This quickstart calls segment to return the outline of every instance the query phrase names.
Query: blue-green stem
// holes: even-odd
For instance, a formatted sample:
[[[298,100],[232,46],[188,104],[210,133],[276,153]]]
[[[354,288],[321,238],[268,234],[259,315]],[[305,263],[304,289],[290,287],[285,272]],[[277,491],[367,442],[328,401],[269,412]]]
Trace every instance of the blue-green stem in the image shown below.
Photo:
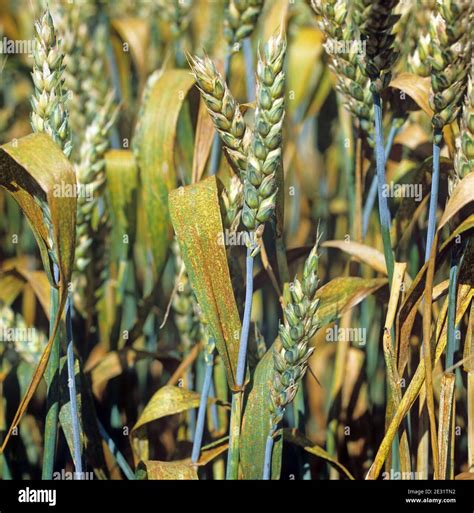
[[[254,258],[252,253],[255,248],[250,245],[247,247],[246,266],[246,290],[244,312],[241,331],[237,366],[236,377],[236,385],[238,390],[233,393],[229,437],[229,448],[227,466],[227,479],[237,479],[238,473],[240,434],[243,397],[243,386],[245,377],[247,349],[252,306],[253,288],[253,268]]]
[[[73,435],[73,447],[75,470],[78,479],[82,479],[82,460],[81,447],[80,426],[77,399],[77,394],[75,378],[74,363],[74,349],[72,323],[72,305],[71,296],[68,294],[66,305],[66,330],[68,343],[67,348],[67,359],[68,385],[71,407],[71,412]]]
[[[376,165],[376,170],[378,186],[379,213],[385,260],[389,279],[389,285],[391,286],[393,280],[394,258],[391,245],[390,230],[391,220],[387,197],[384,193],[385,185],[385,163],[384,144],[382,118],[382,110],[381,99],[379,93],[373,91],[373,99],[375,115],[375,121],[376,143],[375,147]]]
[[[46,400],[47,410],[45,422],[44,447],[43,455],[42,476],[42,480],[51,480],[53,476],[54,464],[56,447],[58,430],[59,410],[59,374],[60,352],[60,345],[59,328],[52,343],[51,352],[45,372],[45,377],[47,384],[47,395]],[[59,307],[59,293],[57,288],[51,286],[50,303],[50,317],[49,332],[51,337],[54,327]],[[54,278],[57,284],[59,280],[59,267],[54,263]]]
[[[238,477],[240,442],[240,435],[243,399],[243,394],[241,391],[237,391],[232,394],[231,414],[229,434],[229,446],[226,473],[226,480],[237,480]]]
[[[206,367],[204,381],[202,388],[195,432],[193,444],[191,460],[195,464],[199,459],[203,436],[207,405],[212,381],[213,367],[213,361],[211,358],[210,361],[206,362]]]
[[[378,183],[376,173],[372,180],[363,211],[363,222],[362,235],[364,239],[368,229],[369,221],[377,195],[377,183]],[[390,154],[391,149],[393,145],[394,139],[399,130],[399,125],[396,119],[392,121],[392,122],[387,139],[385,146],[384,154],[386,163]]]
[[[239,350],[236,377],[236,383],[239,388],[242,388],[244,382],[246,367],[246,358],[251,315],[253,291],[253,268],[254,258],[252,254],[253,248],[248,246],[247,250],[246,261],[246,288],[244,314],[242,324],[242,328],[240,338]]]
[[[213,142],[211,150],[210,163],[210,175],[215,175],[219,168],[221,149],[221,140],[218,133],[216,133]],[[232,50],[230,48],[226,54],[224,62],[224,80],[228,83],[230,76],[230,67],[232,54]]]
[[[188,413],[188,425],[189,435],[191,439],[194,439],[195,432],[196,426],[196,414],[195,409],[190,409]],[[188,389],[193,391],[194,387],[194,374],[191,369],[186,372]]]
[[[456,301],[458,273],[459,265],[464,245],[462,243],[460,247],[454,247],[452,251],[450,272],[449,279],[448,302],[447,338],[446,355],[446,368],[448,369],[454,365],[455,338],[456,328],[455,324],[456,308]]]
[[[255,80],[254,67],[253,52],[251,40],[249,37],[244,39],[242,44],[245,62],[246,75],[247,102],[251,102],[255,100]]]
[[[98,419],[98,424],[99,432],[101,436],[106,442],[111,452],[114,456],[119,466],[128,480],[135,480],[135,475],[133,471],[128,464],[125,458],[117,447],[115,443],[105,429],[102,423]]]
[[[431,193],[429,209],[428,226],[425,253],[425,262],[429,259],[436,229],[436,213],[438,201],[439,182],[440,164],[440,145],[439,141],[440,135],[440,130],[434,130],[433,135],[433,168],[431,186]]]
[[[263,475],[262,480],[270,480],[271,476],[271,469],[272,453],[274,442],[273,433],[274,435],[274,429],[272,428],[269,433],[266,441],[265,452],[264,464],[263,471]]]

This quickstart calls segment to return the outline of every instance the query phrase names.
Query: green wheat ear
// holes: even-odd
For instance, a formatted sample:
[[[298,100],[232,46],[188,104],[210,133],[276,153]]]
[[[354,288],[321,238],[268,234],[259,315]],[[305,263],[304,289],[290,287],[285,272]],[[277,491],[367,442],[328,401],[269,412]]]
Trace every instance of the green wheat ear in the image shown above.
[[[231,93],[225,81],[209,57],[203,58],[188,56],[189,65],[215,127],[220,137],[227,156],[235,172],[242,180],[245,173],[249,132],[240,110],[240,106]]]
[[[463,179],[468,174],[474,171],[474,90],[473,86],[474,72],[471,67],[471,74],[468,80],[468,85],[464,103],[462,107],[460,123],[460,132],[456,142],[456,152],[454,162],[454,180],[449,181],[450,195],[459,181]]]
[[[358,36],[350,20],[345,0],[312,0],[312,7],[320,19],[319,25],[326,37],[326,43],[325,47],[329,55],[329,66],[336,76],[337,82],[336,88],[343,96],[345,106],[353,115],[355,124],[365,136],[369,145],[374,146],[374,112],[370,87],[370,82],[367,76],[358,64],[359,58],[356,51],[342,52],[328,51],[331,47],[333,48],[340,42],[352,43],[358,40]]]
[[[274,432],[282,419],[286,408],[294,398],[298,389],[300,381],[306,372],[308,365],[308,360],[314,349],[308,346],[310,340],[320,326],[317,314],[319,300],[315,297],[318,286],[318,269],[319,257],[318,252],[319,236],[304,265],[302,282],[296,277],[290,289],[291,297],[285,308],[285,322],[279,326],[279,336],[281,343],[281,347],[274,350],[273,356],[274,360],[274,371],[270,396],[270,431]]]
[[[67,111],[65,107],[66,99],[64,88],[64,68],[63,61],[64,57],[61,52],[50,11],[46,10],[40,21],[35,22],[35,49],[33,54],[34,62],[32,76],[34,84],[34,93],[31,100],[32,107],[31,124],[33,131],[47,133],[61,148],[66,156],[71,155],[72,145]]]
[[[234,51],[238,51],[242,40],[251,35],[255,28],[259,16],[263,8],[264,0],[228,0],[224,25],[224,34],[228,43],[230,48]]]
[[[190,13],[192,5],[192,0],[157,0],[155,9],[156,14],[169,24],[173,39],[178,39],[188,28],[190,21]]]
[[[282,153],[282,126],[285,112],[284,105],[285,75],[283,68],[286,51],[286,39],[282,33],[268,40],[259,56],[257,71],[257,84],[255,124],[248,153],[247,168],[244,180],[244,203],[242,215],[242,221],[246,228],[251,231],[259,230],[264,223],[269,220],[274,211],[277,191],[276,172],[281,165]]]
[[[431,64],[432,70],[431,79],[433,94],[430,100],[430,105],[434,112],[432,123],[437,133],[435,142],[440,143],[442,138],[441,129],[455,120],[461,108],[461,100],[466,91],[471,55],[471,31],[472,21],[471,2],[467,0],[460,0],[456,3],[450,0],[438,0],[437,5],[438,12],[436,16],[432,16],[430,27],[432,41]]]
[[[75,167],[78,184],[86,194],[79,193],[77,203],[77,217],[76,256],[75,263],[77,272],[75,288],[76,300],[79,304],[90,295],[85,292],[93,285],[94,292],[93,303],[100,297],[107,272],[107,254],[105,244],[105,238],[109,228],[108,210],[101,208],[101,203],[104,199],[105,181],[105,154],[109,147],[109,134],[118,114],[118,109],[114,104],[114,95],[112,91],[107,96],[105,105],[98,111],[92,123],[87,127],[82,145],[80,149],[80,163]]]
[[[224,211],[223,219],[224,227],[233,232],[237,231],[240,223],[243,200],[243,187],[242,183],[238,177],[235,174],[231,179],[227,191],[225,188],[222,192],[223,211]]]

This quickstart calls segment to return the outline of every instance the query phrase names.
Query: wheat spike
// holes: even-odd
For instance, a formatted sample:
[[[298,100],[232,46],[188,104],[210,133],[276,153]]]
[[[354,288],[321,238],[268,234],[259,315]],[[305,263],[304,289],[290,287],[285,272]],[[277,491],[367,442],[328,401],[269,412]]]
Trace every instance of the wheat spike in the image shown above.
[[[425,33],[418,38],[414,52],[408,56],[408,66],[411,72],[423,77],[428,77],[431,73],[431,68],[429,62],[431,51],[431,37],[429,33]]]
[[[247,169],[244,178],[244,203],[242,215],[242,221],[248,230],[254,231],[269,220],[275,208],[275,200],[277,191],[276,172],[281,165],[282,151],[282,126],[285,112],[284,103],[285,76],[283,68],[286,51],[286,40],[283,34],[279,35],[270,39],[259,54],[257,69],[257,82],[255,124],[248,152]]]
[[[228,190],[224,189],[222,192],[222,198],[224,209],[223,221],[224,227],[233,232],[237,231],[240,222],[243,200],[243,187],[242,183],[238,177],[235,174],[231,179],[229,185]]]
[[[450,195],[459,181],[463,179],[468,174],[474,171],[474,91],[473,84],[474,76],[473,69],[471,66],[471,74],[468,81],[468,85],[464,103],[462,107],[460,122],[460,132],[456,142],[456,152],[454,160],[454,181],[449,181]]]
[[[203,58],[187,56],[194,77],[215,127],[222,141],[228,159],[235,172],[243,179],[246,168],[246,157],[249,133],[238,103],[233,97],[225,81],[217,70],[213,62],[207,56]]]
[[[395,24],[401,16],[392,13],[399,0],[355,0],[353,18],[360,31],[361,38],[365,43],[365,54],[359,60],[364,72],[371,80],[371,90],[380,94],[388,85],[391,79],[391,69],[399,54],[393,48],[395,36],[392,32]]]
[[[79,292],[77,298],[85,297],[84,290],[88,285],[87,271],[92,264],[94,268],[94,280],[97,285],[93,288],[98,291],[105,277],[104,273],[106,269],[106,253],[103,246],[104,236],[107,231],[108,223],[107,210],[101,207],[105,185],[105,154],[109,146],[108,136],[119,110],[113,105],[113,93],[109,92],[105,105],[98,111],[92,123],[86,130],[83,143],[80,150],[80,161],[76,168],[77,179],[79,187],[77,221],[76,252],[76,268],[80,273],[77,277],[76,288]]]
[[[67,111],[65,107],[66,97],[63,87],[64,83],[64,71],[63,58],[57,38],[52,18],[50,12],[46,11],[40,21],[35,22],[35,38],[36,44],[34,52],[34,65],[32,75],[34,86],[34,94],[31,100],[32,105],[31,124],[33,131],[47,133],[61,148],[66,156],[70,156],[72,145]]]
[[[166,22],[168,23],[171,31],[171,35],[173,39],[178,39],[187,30],[190,20],[190,13],[192,5],[192,0],[158,0],[154,9],[158,15]]]
[[[317,312],[319,301],[316,297],[316,293],[318,285],[318,265],[319,261],[318,250],[319,236],[305,263],[301,283],[296,277],[290,289],[291,297],[285,308],[285,323],[280,325],[279,332],[281,347],[273,352],[274,370],[270,395],[270,410],[271,414],[270,427],[270,433],[274,432],[282,419],[286,408],[294,398],[298,389],[299,383],[307,370],[308,360],[314,350],[308,346],[309,341],[319,327]]]
[[[471,2],[467,0],[460,0],[456,2],[449,0],[437,0],[437,14],[432,16],[432,22],[430,26],[432,42],[431,66],[432,70],[431,79],[433,94],[429,101],[434,113],[432,120],[433,127],[439,132],[435,136],[435,142],[439,143],[442,138],[440,132],[444,126],[451,123],[456,119],[461,107],[461,102],[467,87],[467,78],[469,71],[469,64],[471,56],[470,24],[472,24],[472,12],[470,13]]]
[[[259,16],[263,8],[264,0],[228,0],[224,25],[224,34],[228,43],[230,48],[235,52],[239,51],[242,40],[251,35],[256,25]]]
[[[319,25],[326,36],[326,43],[325,47],[330,59],[329,66],[336,76],[337,82],[336,89],[343,95],[345,107],[353,114],[356,126],[365,134],[367,142],[370,146],[374,145],[373,129],[374,125],[374,115],[370,87],[370,81],[358,64],[357,47],[353,48],[348,51],[339,51],[337,46],[341,43],[349,44],[357,42],[357,35],[349,19],[345,0],[312,0],[312,6],[314,10],[321,18]]]

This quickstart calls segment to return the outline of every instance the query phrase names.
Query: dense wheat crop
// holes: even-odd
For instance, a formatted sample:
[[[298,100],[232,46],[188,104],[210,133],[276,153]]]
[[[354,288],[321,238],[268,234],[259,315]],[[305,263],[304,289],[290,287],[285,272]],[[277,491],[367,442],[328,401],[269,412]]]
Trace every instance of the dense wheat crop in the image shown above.
[[[472,44],[473,8],[469,0],[96,0],[0,0],[0,473],[2,479],[61,479],[67,472],[76,479],[340,479],[474,479],[474,247],[474,108]]]

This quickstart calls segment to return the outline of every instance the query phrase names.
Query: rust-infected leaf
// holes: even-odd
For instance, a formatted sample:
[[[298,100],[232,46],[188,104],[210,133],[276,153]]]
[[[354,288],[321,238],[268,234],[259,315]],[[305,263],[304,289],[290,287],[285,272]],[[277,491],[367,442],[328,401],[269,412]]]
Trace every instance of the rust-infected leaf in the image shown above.
[[[59,298],[58,313],[47,344],[25,394],[22,399],[1,447],[0,452],[3,452],[13,430],[19,423],[43,376],[49,357],[53,341],[58,329],[64,308],[74,260],[76,212],[76,178],[71,164],[60,149],[49,136],[42,134],[32,134],[5,145],[0,148],[0,186],[10,193],[25,214],[32,229],[39,247],[45,270],[52,286],[59,287]],[[55,261],[58,265],[59,275],[58,284],[53,278],[53,265]]]
[[[232,288],[223,236],[223,229],[218,197],[218,180],[214,177],[210,177],[197,184],[177,189],[170,194],[170,211],[173,224],[180,246],[182,255],[191,284],[216,343],[217,350],[222,358],[226,369],[228,382],[231,389],[236,390],[235,378],[240,334],[240,320]]]
[[[172,462],[162,461],[147,460],[140,462],[137,468],[137,473],[144,472],[142,479],[155,480],[197,480],[198,478],[196,469],[190,462],[184,461],[170,461]]]

